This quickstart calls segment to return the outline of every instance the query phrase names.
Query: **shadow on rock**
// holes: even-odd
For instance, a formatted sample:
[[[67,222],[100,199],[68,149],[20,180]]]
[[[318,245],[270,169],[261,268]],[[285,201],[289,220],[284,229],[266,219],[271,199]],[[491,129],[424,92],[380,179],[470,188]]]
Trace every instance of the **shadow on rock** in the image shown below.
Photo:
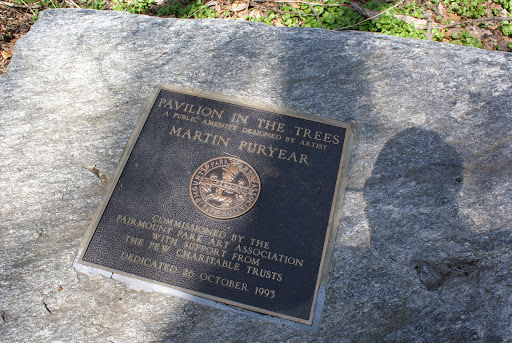
[[[503,280],[497,278],[495,271],[500,265],[493,256],[497,249],[501,249],[507,240],[499,240],[500,230],[492,232],[489,236],[478,234],[465,224],[459,213],[459,198],[463,184],[463,160],[461,154],[433,131],[417,128],[410,128],[401,132],[389,140],[381,151],[373,169],[371,178],[367,180],[364,193],[367,214],[371,231],[371,243],[376,257],[405,279],[396,281],[395,287],[399,289],[405,287],[399,283],[408,279],[419,286],[396,311],[407,313],[400,321],[400,325],[392,330],[394,337],[404,330],[422,332],[430,331],[429,338],[459,341],[500,341],[502,334],[491,327],[506,327],[506,316],[502,315],[503,305],[498,299],[490,295],[497,284],[502,284]]]
[[[417,274],[420,282],[428,289],[438,288],[451,275],[469,275],[474,271],[478,259],[471,254],[469,234],[458,214],[458,199],[463,181],[463,161],[461,155],[435,132],[417,128],[411,128],[401,132],[388,141],[380,153],[370,178],[366,183],[365,191],[366,209],[371,228],[371,241],[374,248],[382,257],[400,265],[411,267]]]

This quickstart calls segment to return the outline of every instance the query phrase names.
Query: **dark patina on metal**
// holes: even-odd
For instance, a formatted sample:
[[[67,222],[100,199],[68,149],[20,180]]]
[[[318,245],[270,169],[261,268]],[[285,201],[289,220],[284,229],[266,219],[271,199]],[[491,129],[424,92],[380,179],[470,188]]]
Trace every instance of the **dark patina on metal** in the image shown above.
[[[199,90],[168,87],[157,87],[131,136],[105,197],[82,243],[77,260],[77,264],[146,281],[219,302],[305,324],[311,324],[318,292],[329,258],[332,239],[340,220],[340,203],[343,197],[342,174],[349,144],[350,126],[341,122]]]

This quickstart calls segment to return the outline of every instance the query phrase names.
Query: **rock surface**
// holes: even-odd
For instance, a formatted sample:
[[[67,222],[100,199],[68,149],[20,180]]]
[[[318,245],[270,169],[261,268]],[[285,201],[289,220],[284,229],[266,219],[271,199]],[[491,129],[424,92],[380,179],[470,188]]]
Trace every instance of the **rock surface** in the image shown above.
[[[317,29],[277,28],[254,23],[216,20],[185,20],[163,19],[119,13],[82,10],[51,10],[43,12],[31,31],[18,42],[8,74],[0,76],[0,315],[0,340],[6,342],[283,342],[512,342],[512,100],[512,55],[508,54],[359,32],[331,32]],[[322,320],[315,334],[157,294],[129,290],[120,281],[78,274],[72,267],[75,252],[106,187],[90,167],[95,165],[100,174],[111,176],[148,95],[156,84],[188,86],[280,105],[353,123],[356,133],[342,222],[339,229]]]

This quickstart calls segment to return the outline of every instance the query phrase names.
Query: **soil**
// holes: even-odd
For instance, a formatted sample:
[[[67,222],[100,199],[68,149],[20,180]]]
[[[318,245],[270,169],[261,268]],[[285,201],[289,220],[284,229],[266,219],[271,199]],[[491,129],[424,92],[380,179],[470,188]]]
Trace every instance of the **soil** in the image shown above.
[[[33,15],[29,9],[18,8],[6,6],[3,2],[0,2],[0,74],[5,73],[7,69],[7,65],[9,64],[16,41],[29,31],[32,21]]]

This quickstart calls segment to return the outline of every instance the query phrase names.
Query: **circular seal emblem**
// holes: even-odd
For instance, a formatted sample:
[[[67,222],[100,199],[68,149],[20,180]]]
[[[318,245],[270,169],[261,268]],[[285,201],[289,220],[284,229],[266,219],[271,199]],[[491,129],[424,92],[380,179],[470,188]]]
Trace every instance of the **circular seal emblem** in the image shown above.
[[[194,204],[200,211],[209,216],[220,219],[228,219],[237,217],[249,211],[255,204],[260,194],[261,184],[259,177],[253,167],[246,162],[238,158],[227,156],[222,156],[205,161],[193,174],[190,183],[189,189],[191,198]]]

